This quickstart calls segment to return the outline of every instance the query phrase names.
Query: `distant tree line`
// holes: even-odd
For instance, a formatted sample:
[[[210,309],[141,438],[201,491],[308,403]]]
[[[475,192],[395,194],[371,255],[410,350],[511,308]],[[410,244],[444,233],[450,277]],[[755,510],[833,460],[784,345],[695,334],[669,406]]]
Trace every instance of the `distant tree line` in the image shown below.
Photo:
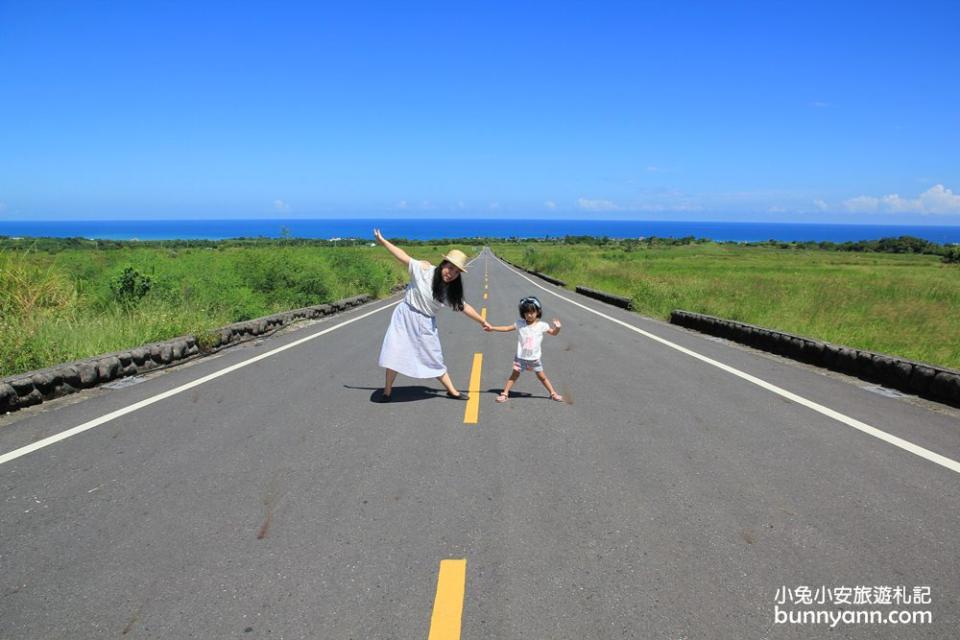
[[[103,239],[34,237],[14,239],[8,236],[0,236],[0,249],[13,249],[54,252],[72,249],[113,250],[135,248],[150,248],[173,249],[201,248],[220,249],[240,247],[311,246],[322,247],[345,246],[359,246],[371,243],[373,239],[338,239],[334,240],[284,237],[279,238],[261,237],[248,238],[244,237],[220,240],[194,239],[152,240],[115,240]]]
[[[194,248],[221,249],[239,247],[293,246],[304,247],[360,246],[372,243],[370,238],[319,239],[287,237],[278,238],[261,237],[218,240],[191,239],[179,240],[111,240],[79,238],[14,238],[0,235],[0,249],[42,251],[53,253],[69,249],[113,250],[136,247],[177,249]],[[759,242],[745,242],[725,241],[717,244],[770,247],[791,250],[811,250],[938,255],[947,263],[960,263],[960,246],[940,244],[911,236],[901,236],[869,240],[839,242],[825,241],[782,241],[773,239]],[[390,240],[413,246],[478,245],[494,243],[534,243],[584,245],[603,247],[618,247],[628,252],[644,248],[693,245],[712,243],[711,239],[688,236],[678,238],[653,236],[619,239],[606,236],[567,235],[558,237],[526,238],[513,236],[505,238],[485,237],[474,237],[415,240],[394,237]]]
[[[766,244],[779,246],[783,248],[816,249],[831,251],[866,252],[904,254],[918,254],[937,255],[942,257],[944,262],[951,263],[960,262],[960,246],[954,245],[945,245],[910,236],[901,236],[883,238],[876,240],[850,241],[836,243],[827,241],[815,242],[802,242],[784,243],[770,239]]]
[[[830,241],[782,241],[773,239],[757,242],[748,242],[726,241],[718,243],[742,246],[772,247],[789,250],[811,250],[938,255],[947,263],[960,263],[960,244],[944,245],[911,236],[900,236],[883,238],[875,240],[848,241],[839,243]],[[564,236],[559,238],[527,239],[510,238],[510,242],[536,242],[572,244],[586,244],[600,246],[619,246],[625,251],[631,251],[643,248],[705,244],[713,242],[709,239],[690,236],[676,238],[651,236],[640,238],[612,239],[605,236]]]

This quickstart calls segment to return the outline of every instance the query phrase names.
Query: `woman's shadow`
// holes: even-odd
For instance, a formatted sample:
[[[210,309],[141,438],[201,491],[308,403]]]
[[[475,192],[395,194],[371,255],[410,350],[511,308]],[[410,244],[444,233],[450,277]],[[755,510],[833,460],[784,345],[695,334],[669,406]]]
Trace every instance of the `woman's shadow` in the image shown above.
[[[440,389],[418,385],[416,386],[393,386],[389,402],[392,403],[420,401],[435,398],[449,399],[444,389]],[[344,388],[355,390],[366,390],[371,391],[369,401],[373,403],[380,403],[382,396],[382,387],[372,387],[354,386],[345,384]],[[530,398],[534,397],[531,393],[525,392],[511,391],[510,398]],[[485,392],[497,396],[503,388],[490,388]]]
[[[390,403],[411,402],[437,398],[448,399],[444,389],[438,389],[420,385],[415,386],[394,386],[390,396]],[[371,391],[369,401],[375,403],[380,402],[382,397],[382,387],[368,387],[344,385],[345,388],[353,390],[367,390]]]

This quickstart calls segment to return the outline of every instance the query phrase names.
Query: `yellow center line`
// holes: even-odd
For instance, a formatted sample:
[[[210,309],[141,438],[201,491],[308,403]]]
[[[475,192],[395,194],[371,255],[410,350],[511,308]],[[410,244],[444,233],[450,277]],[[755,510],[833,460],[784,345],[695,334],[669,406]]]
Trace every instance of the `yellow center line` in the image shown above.
[[[481,318],[484,320],[486,320],[486,307],[482,307],[481,314]]]
[[[488,293],[486,292],[484,292],[483,297],[484,300],[487,300],[488,298]]]
[[[459,640],[461,632],[461,621],[465,587],[465,577],[466,559],[447,559],[441,561],[438,578],[436,595],[431,619],[431,623],[428,640]]]
[[[479,411],[479,398],[483,353],[475,353],[471,373],[468,392],[468,398],[464,416],[464,424],[477,424]]]

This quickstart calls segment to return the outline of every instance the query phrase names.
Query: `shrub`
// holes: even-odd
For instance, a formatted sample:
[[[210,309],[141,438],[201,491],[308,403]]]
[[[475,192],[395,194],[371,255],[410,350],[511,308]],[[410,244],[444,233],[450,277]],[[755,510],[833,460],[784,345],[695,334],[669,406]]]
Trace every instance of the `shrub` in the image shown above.
[[[150,290],[151,286],[151,282],[150,278],[141,274],[131,266],[127,266],[122,273],[110,282],[110,287],[116,302],[123,306],[130,306],[135,304],[141,300]]]

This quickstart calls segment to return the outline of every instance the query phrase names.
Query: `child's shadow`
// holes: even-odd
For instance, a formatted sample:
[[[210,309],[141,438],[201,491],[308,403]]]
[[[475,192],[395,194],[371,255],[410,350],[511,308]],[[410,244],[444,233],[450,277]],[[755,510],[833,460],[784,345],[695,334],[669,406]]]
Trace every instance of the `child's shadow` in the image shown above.
[[[425,400],[438,397],[446,398],[446,391],[424,386],[394,386],[390,396],[390,403],[411,402]],[[371,390],[369,401],[374,403],[378,403],[382,397],[382,387],[362,387],[358,386],[344,385],[345,388],[356,390]]]
[[[527,392],[522,392],[514,390],[511,390],[509,395],[510,399],[519,398],[531,398],[535,396],[531,393]],[[486,392],[499,396],[503,389],[501,386],[497,388],[489,388]]]

